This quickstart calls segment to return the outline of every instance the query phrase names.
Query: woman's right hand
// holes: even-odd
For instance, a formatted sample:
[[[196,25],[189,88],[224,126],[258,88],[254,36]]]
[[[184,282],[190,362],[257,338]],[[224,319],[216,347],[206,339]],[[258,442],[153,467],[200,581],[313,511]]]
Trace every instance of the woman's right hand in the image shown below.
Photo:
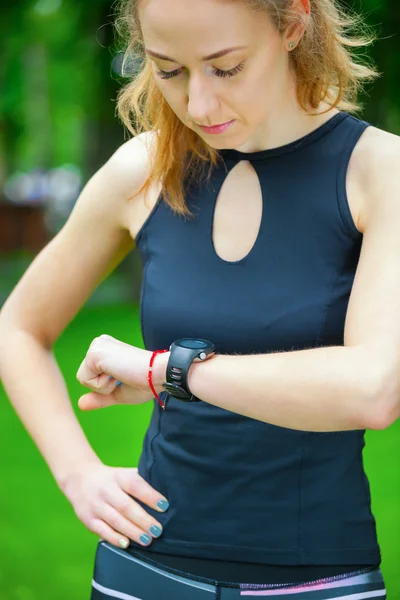
[[[131,496],[133,496],[159,512],[164,512],[168,507],[168,500],[148,484],[138,473],[138,468],[123,468],[106,466],[100,461],[88,464],[76,471],[66,479],[62,486],[62,490],[72,505],[77,516],[88,529],[113,545],[125,548],[129,546],[129,540],[133,540],[143,546],[148,546],[154,537],[159,537],[162,532],[162,525],[144,510]],[[156,504],[161,500],[166,501],[165,507],[160,507]],[[160,531],[152,529],[155,525]],[[147,538],[139,539],[145,534]]]

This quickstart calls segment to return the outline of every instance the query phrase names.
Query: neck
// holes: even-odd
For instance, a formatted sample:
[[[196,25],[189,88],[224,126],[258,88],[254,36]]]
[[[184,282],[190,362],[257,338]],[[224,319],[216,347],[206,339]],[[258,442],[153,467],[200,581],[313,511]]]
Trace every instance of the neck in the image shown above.
[[[236,149],[242,152],[255,152],[279,147],[290,143],[308,134],[322,125],[340,111],[336,109],[331,109],[327,103],[321,103],[317,110],[310,109],[309,111],[304,110],[299,104],[297,98],[296,89],[293,82],[289,82],[284,91],[274,104],[274,106],[268,113],[266,119],[249,139],[243,144]]]

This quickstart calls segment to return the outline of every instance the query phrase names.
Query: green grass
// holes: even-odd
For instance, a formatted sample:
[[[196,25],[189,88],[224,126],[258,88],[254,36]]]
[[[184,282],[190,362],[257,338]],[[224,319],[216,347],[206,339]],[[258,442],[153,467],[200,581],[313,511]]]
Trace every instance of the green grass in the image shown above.
[[[2,458],[0,505],[0,600],[87,600],[90,596],[91,581],[97,537],[86,529],[76,517],[72,508],[55,483],[47,466],[0,388],[0,454]],[[398,456],[400,456],[400,420],[385,431],[368,431],[366,435],[367,444],[364,453],[364,462],[371,486],[373,512],[377,521],[378,535],[383,557],[382,569],[385,576],[389,600],[400,600],[400,473]],[[104,332],[129,343],[142,347],[137,306],[112,306],[107,308],[93,307],[83,309],[57,342],[55,349],[56,356],[67,383],[73,406],[85,391],[75,379],[76,372],[93,338]],[[127,467],[137,466],[143,438],[151,413],[151,404],[134,407],[115,407],[87,413],[76,412],[88,438],[105,464]],[[32,403],[39,393],[32,382]]]

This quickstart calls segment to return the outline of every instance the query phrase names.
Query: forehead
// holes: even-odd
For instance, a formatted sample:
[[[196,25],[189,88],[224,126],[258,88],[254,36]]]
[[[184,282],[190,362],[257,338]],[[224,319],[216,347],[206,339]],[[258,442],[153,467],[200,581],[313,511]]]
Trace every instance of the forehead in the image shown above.
[[[196,45],[196,54],[203,56],[228,46],[249,44],[259,35],[265,36],[266,28],[270,24],[266,14],[256,13],[248,8],[245,2],[238,0],[141,0],[139,7],[139,16],[145,44],[149,48],[160,51],[175,48],[179,51],[184,49],[186,53]]]

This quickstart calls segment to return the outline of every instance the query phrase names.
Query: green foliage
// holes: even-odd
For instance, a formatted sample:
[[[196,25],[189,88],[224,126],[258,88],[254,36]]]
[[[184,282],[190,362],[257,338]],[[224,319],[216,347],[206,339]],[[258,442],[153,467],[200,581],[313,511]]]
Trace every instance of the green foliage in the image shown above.
[[[6,149],[6,171],[27,170],[37,167],[50,168],[66,162],[87,166],[88,154],[100,135],[99,129],[111,122],[118,128],[118,124],[114,118],[114,103],[118,83],[110,72],[112,36],[108,2],[85,3],[68,0],[28,0],[10,5],[0,23],[0,34],[5,43],[0,51],[0,83],[4,92],[0,96],[0,122],[4,130],[2,145]]]

